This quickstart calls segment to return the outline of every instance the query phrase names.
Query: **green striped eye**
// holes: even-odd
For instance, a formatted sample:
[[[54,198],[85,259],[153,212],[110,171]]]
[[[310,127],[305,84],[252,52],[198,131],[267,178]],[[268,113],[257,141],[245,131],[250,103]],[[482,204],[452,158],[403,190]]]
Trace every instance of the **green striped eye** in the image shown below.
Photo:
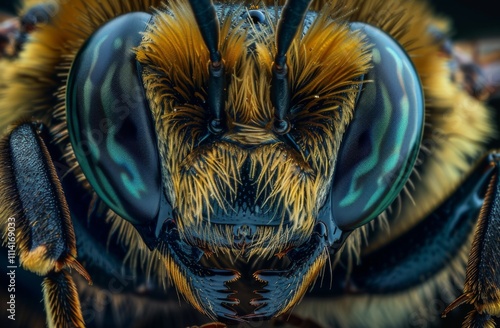
[[[75,155],[85,176],[100,198],[116,213],[135,224],[144,224],[154,222],[160,208],[161,188],[159,158],[155,131],[153,127],[152,116],[145,96],[139,69],[132,49],[140,44],[142,37],[140,33],[144,31],[151,15],[137,12],[127,14],[111,20],[94,33],[81,48],[74,61],[68,79],[66,99],[68,130]]]
[[[362,23],[351,23],[350,30],[359,30],[366,35],[367,40],[372,46],[372,69],[364,78],[364,83],[357,102],[354,117],[344,136],[338,155],[331,194],[331,208],[334,222],[341,230],[351,230],[368,222],[380,214],[393,202],[404,186],[409,177],[414,165],[419,148],[424,124],[424,112],[423,93],[419,78],[409,57],[400,45],[384,32],[372,26]]]

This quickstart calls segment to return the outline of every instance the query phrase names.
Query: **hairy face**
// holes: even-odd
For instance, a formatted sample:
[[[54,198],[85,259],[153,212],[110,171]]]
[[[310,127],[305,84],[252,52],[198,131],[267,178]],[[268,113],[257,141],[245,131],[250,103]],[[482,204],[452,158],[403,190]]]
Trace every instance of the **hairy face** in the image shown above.
[[[330,186],[337,154],[342,136],[352,117],[357,88],[357,78],[367,70],[369,56],[361,39],[344,25],[336,23],[325,15],[317,17],[304,33],[299,33],[290,50],[288,60],[292,99],[289,112],[290,130],[285,134],[276,134],[273,129],[275,113],[270,97],[271,70],[275,48],[275,20],[268,11],[262,10],[269,23],[256,25],[247,20],[243,9],[233,9],[228,12],[219,7],[221,27],[221,52],[225,68],[225,131],[215,137],[206,130],[210,119],[207,107],[208,53],[193,16],[184,4],[173,5],[156,13],[137,52],[137,57],[143,66],[143,78],[157,131],[162,168],[163,187],[174,212],[175,225],[182,243],[200,248],[206,256],[216,253],[205,266],[230,269],[234,277],[226,280],[237,280],[246,273],[253,274],[253,279],[260,280],[258,274],[274,258],[282,258],[289,250],[307,243],[317,222],[318,211],[324,203]],[[316,276],[327,257],[322,249],[300,278],[299,292],[284,300],[280,312],[284,312],[298,299]],[[187,274],[181,274],[175,280],[182,293],[196,306],[210,315]],[[165,254],[171,270],[183,271],[175,257]]]

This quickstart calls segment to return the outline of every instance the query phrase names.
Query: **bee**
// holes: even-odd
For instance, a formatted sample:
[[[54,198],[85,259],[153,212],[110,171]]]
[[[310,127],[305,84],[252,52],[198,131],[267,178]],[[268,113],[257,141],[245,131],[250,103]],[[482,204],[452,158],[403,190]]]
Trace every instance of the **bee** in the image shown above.
[[[500,235],[500,154],[486,146],[498,133],[491,111],[452,80],[451,56],[442,55],[448,24],[435,17],[424,2],[395,0],[272,1],[255,4],[205,0],[141,1],[109,0],[54,0],[44,2],[28,1],[23,9],[16,57],[0,61],[3,76],[0,85],[0,218],[9,284],[18,294],[2,288],[9,319],[28,326],[40,325],[40,312],[49,327],[82,327],[154,325],[219,327],[225,325],[289,325],[315,327],[408,327],[416,325],[417,311],[440,297],[451,298],[441,314],[453,316],[455,307],[468,307],[464,327],[491,327],[500,313],[500,264],[497,257]],[[43,290],[44,312],[31,309],[35,290]],[[425,324],[447,324],[438,314],[423,313]],[[179,306],[180,298],[190,305]]]

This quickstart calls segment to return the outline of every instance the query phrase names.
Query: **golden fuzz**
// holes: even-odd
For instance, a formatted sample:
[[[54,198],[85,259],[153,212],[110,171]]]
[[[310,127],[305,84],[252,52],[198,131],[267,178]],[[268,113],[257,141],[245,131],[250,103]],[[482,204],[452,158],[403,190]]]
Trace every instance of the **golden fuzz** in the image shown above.
[[[315,281],[318,276],[320,272],[324,267],[328,258],[329,254],[328,250],[325,249],[324,251],[310,267],[308,271],[304,275],[300,284],[298,285],[299,287],[291,297],[288,302],[285,306],[277,315],[284,314],[293,309],[294,306],[300,302],[308,290]]]
[[[51,275],[45,278],[42,285],[45,304],[47,305],[46,310],[49,328],[63,327],[71,323],[72,327],[84,328],[85,324],[82,316],[80,302],[76,286],[71,277],[70,273],[64,271]]]
[[[209,220],[215,204],[227,213],[234,211],[234,202],[239,189],[242,185],[240,175],[244,165],[250,166],[250,178],[262,205],[282,210],[270,214],[282,221],[289,218],[297,234],[309,235],[334,167],[335,157],[344,129],[352,117],[357,78],[368,70],[370,58],[366,46],[358,34],[350,32],[346,25],[333,21],[327,11],[321,14],[303,37],[297,37],[293,43],[288,57],[292,95],[293,121],[297,134],[296,139],[301,148],[300,152],[288,148],[272,131],[274,109],[271,103],[269,88],[275,43],[274,27],[246,30],[234,19],[243,13],[238,10],[225,15],[221,22],[221,52],[226,71],[227,99],[225,106],[228,130],[219,141],[207,146],[196,146],[205,131],[209,116],[205,105],[206,93],[208,53],[191,11],[182,3],[171,3],[168,8],[158,11],[137,52],[137,58],[145,67],[144,79],[159,137],[160,154],[164,165],[163,178],[168,194],[178,212],[180,232],[188,238],[192,229],[200,230],[203,215]],[[247,150],[234,144],[259,147]],[[342,116],[338,109],[342,104]],[[281,243],[275,247],[285,246]]]

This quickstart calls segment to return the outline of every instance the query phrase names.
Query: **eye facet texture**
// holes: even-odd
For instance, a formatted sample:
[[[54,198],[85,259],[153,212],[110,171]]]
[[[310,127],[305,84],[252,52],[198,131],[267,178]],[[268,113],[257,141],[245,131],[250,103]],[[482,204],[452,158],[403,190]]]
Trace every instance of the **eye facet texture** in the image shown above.
[[[139,69],[133,49],[141,43],[142,35],[151,16],[146,13],[136,12],[117,17],[104,25],[91,36],[82,47],[76,57],[70,71],[67,88],[67,113],[68,129],[75,155],[78,160],[84,174],[98,195],[111,209],[124,218],[135,224],[148,223],[156,219],[160,207],[161,184],[158,148],[150,110],[145,96]]]
[[[357,102],[353,119],[344,136],[337,160],[331,194],[333,220],[341,230],[351,230],[368,222],[377,216],[392,203],[404,186],[413,169],[422,135],[424,120],[424,111],[423,92],[418,75],[408,55],[399,44],[382,30],[363,23],[350,23],[351,30],[357,30],[366,35],[367,42],[372,45],[372,69],[364,77],[364,82]]]

